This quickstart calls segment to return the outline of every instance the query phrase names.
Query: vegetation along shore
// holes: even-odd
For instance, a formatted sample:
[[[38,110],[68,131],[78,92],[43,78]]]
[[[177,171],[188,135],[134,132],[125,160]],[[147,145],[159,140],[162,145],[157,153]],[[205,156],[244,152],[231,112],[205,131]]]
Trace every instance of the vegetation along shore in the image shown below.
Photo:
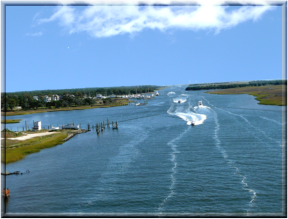
[[[55,108],[54,107],[48,108],[39,108],[35,109],[19,110],[15,109],[11,110],[7,110],[6,112],[1,111],[1,115],[11,116],[20,115],[32,114],[39,113],[51,112],[60,111],[81,110],[96,108],[104,108],[120,106],[128,105],[130,101],[128,99],[124,98],[111,98],[109,101],[108,99],[106,103],[92,104],[93,105],[78,106],[72,105],[67,107],[63,107]]]
[[[21,119],[9,119],[7,120],[1,120],[1,123],[7,124],[12,123],[20,123]]]
[[[261,81],[239,82],[232,82],[208,84],[192,84],[187,87],[186,90],[216,90],[214,91],[210,91],[205,93],[216,94],[247,94],[252,95],[256,97],[255,99],[259,101],[259,104],[270,105],[277,105],[282,106],[287,105],[287,80],[271,80],[267,81]]]
[[[75,135],[82,133],[87,132],[87,130],[80,129],[78,130],[60,130],[56,132],[51,132],[50,131],[48,135],[48,130],[34,131],[35,132],[30,131],[20,132],[14,132],[7,130],[3,130],[2,133],[6,138],[1,140],[1,162],[6,164],[18,161],[22,159],[27,155],[38,152],[42,149],[53,147],[61,144]],[[17,140],[17,138],[31,134],[34,134],[39,132],[39,136],[42,132],[44,135],[24,140]]]
[[[120,106],[129,104],[128,95],[143,93],[150,93],[163,87],[146,85],[144,86],[121,87],[103,88],[91,88],[75,89],[53,90],[47,90],[31,91],[7,93],[2,93],[1,111],[3,115],[9,116],[16,115],[23,115],[27,114],[48,112],[57,111],[80,110],[103,107],[109,107]]]

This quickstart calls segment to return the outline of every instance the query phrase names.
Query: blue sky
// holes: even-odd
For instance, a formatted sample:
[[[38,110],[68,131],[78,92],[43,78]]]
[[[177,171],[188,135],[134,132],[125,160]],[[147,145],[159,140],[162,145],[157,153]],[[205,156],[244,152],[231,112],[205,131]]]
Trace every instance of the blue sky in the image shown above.
[[[75,6],[71,7],[51,6],[6,6],[6,92],[52,89],[143,85],[164,85],[200,83],[251,80],[270,79],[282,79],[282,6],[264,7],[202,7],[140,7],[136,6],[124,7],[109,6],[105,7],[97,7]]]

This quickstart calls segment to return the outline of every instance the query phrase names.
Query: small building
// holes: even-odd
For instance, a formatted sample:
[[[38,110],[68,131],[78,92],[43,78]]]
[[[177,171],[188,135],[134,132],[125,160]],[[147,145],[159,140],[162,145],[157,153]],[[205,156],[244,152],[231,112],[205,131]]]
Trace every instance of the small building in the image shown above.
[[[44,99],[44,102],[51,102],[51,97],[48,97]]]
[[[38,96],[33,96],[33,99],[38,101]]]
[[[52,95],[51,100],[53,101],[57,101],[61,98],[56,94],[57,95]]]
[[[111,97],[109,98],[113,98],[117,97],[113,94],[109,96]]]
[[[102,95],[101,94],[97,94],[96,98],[102,99]]]
[[[41,130],[41,121],[36,121],[34,122],[33,120],[33,130]]]

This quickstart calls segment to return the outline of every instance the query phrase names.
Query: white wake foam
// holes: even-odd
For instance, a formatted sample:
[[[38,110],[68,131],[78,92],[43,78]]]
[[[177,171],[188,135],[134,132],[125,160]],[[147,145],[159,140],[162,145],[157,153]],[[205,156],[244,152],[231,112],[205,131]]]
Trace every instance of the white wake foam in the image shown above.
[[[171,155],[172,168],[171,169],[171,176],[170,174],[171,180],[170,191],[168,195],[162,202],[159,206],[158,209],[159,213],[161,214],[164,207],[168,199],[172,197],[174,193],[174,187],[176,179],[175,178],[176,171],[177,165],[176,154],[181,153],[177,150],[177,146],[174,142],[182,138],[187,132],[190,128],[189,126],[188,128],[177,137],[169,142],[168,145],[171,147],[172,151],[170,155]]]
[[[203,122],[207,119],[207,116],[205,114],[201,114],[195,113],[190,111],[190,105],[189,108],[185,110],[182,106],[178,106],[176,107],[174,103],[172,105],[167,112],[168,114],[177,116],[181,118],[182,119],[187,122],[187,125],[191,125],[193,121],[195,125],[199,125],[204,123]]]
[[[180,103],[183,103],[187,101],[187,98],[181,97],[177,97],[179,98],[174,98],[173,101],[175,103],[179,103],[179,100],[182,101]]]
[[[210,107],[206,106],[196,106],[192,108],[196,111],[198,111],[203,110],[203,111],[211,109]]]
[[[202,97],[212,106],[213,106],[218,109],[231,115],[236,116],[241,118],[250,126],[255,130],[256,130],[261,133],[267,138],[275,142],[281,146],[279,147],[284,147],[284,145],[282,143],[275,139],[270,137],[262,130],[261,130],[250,123],[250,121],[246,119],[243,115],[236,114],[234,113],[229,112],[231,111],[225,110],[224,110],[215,106],[209,102],[206,98]],[[259,137],[255,136],[256,138],[260,139]]]
[[[253,203],[257,196],[257,195],[256,191],[250,188],[249,187],[247,182],[245,182],[246,178],[247,177],[243,174],[239,173],[239,168],[237,167],[236,166],[234,161],[229,158],[224,148],[221,147],[221,142],[218,137],[218,134],[220,127],[218,120],[218,116],[215,110],[213,110],[214,112],[215,118],[214,116],[216,127],[215,126],[215,131],[214,138],[215,136],[216,145],[217,149],[221,152],[225,160],[229,163],[230,167],[234,168],[237,175],[242,178],[241,182],[243,185],[242,189],[247,191],[252,194],[251,199],[249,203],[250,207],[253,207]],[[216,108],[215,106],[210,103],[207,99],[203,97],[208,103]],[[223,109],[222,111],[224,111]]]
[[[277,121],[273,119],[268,118],[266,117],[260,116],[260,118],[270,121],[279,125],[282,125],[282,123]]]
[[[177,94],[174,92],[169,92],[168,91],[167,96],[173,95]]]

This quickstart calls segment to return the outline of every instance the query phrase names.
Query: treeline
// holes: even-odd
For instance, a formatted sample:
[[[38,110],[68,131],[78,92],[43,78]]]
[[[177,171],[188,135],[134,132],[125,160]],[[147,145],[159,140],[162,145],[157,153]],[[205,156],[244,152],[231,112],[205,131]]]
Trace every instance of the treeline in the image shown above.
[[[160,86],[150,85],[143,85],[141,86],[131,86],[119,87],[99,88],[83,88],[67,89],[49,90],[45,90],[27,91],[19,92],[7,93],[9,94],[20,95],[29,94],[33,96],[43,95],[47,95],[50,96],[54,94],[60,95],[67,94],[80,95],[84,96],[85,95],[96,96],[96,94],[101,94],[107,96],[114,94],[115,95],[126,95],[130,94],[143,93],[152,92],[160,88]]]
[[[234,83],[229,84],[215,85],[211,84],[202,86],[188,86],[185,90],[189,91],[190,90],[203,90],[220,89],[236,88],[241,87],[256,86],[273,85],[287,85],[287,80],[273,80],[269,81],[252,81],[248,83],[242,84],[232,84]]]
[[[123,87],[101,88],[90,88],[76,89],[54,90],[46,90],[21,92],[7,93],[2,93],[1,98],[2,98],[1,105],[1,110],[7,111],[8,109],[12,110],[16,106],[20,106],[24,110],[43,108],[55,108],[77,106],[90,105],[94,104],[100,100],[91,99],[98,94],[102,94],[103,96],[116,95],[123,95],[140,93],[151,92],[161,87],[157,86],[146,86]],[[62,98],[56,101],[46,102],[44,95],[50,96],[58,94]],[[112,101],[106,98],[103,102],[104,104]],[[38,100],[33,99],[33,96],[38,96]]]
[[[41,96],[40,95],[38,100],[33,99],[33,96],[25,93],[26,94],[20,95],[22,96],[18,95],[10,94],[5,96],[4,94],[2,97],[1,106],[1,110],[6,111],[8,111],[8,109],[12,110],[16,106],[22,106],[20,107],[24,110],[43,108],[55,108],[66,107],[77,106],[90,105],[95,103],[96,101],[93,99],[88,98],[82,99],[78,97],[73,98],[69,96],[63,95],[63,98],[57,101],[45,102],[43,97]]]

